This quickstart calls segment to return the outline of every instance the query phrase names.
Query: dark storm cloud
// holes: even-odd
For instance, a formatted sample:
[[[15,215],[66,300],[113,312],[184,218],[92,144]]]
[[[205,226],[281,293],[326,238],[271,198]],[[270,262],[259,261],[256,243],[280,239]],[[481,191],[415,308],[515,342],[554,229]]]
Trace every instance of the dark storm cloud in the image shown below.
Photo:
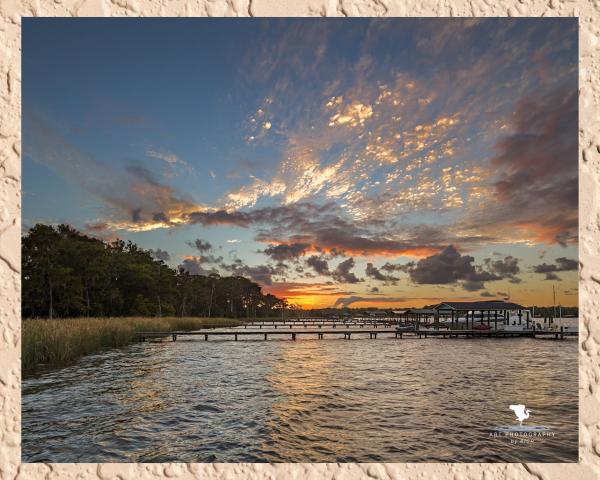
[[[306,243],[294,243],[290,244],[271,245],[262,252],[274,260],[278,260],[282,261],[289,260],[297,258],[305,253],[308,248],[309,248],[310,244]]]

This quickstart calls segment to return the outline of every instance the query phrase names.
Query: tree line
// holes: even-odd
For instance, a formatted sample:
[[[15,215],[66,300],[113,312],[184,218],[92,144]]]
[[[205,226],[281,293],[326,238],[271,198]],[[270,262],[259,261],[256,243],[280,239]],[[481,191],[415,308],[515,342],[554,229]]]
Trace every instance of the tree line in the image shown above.
[[[206,276],[189,274],[181,268],[173,269],[162,260],[153,257],[152,252],[141,248],[131,241],[118,240],[107,242],[83,234],[70,226],[62,224],[57,226],[37,224],[22,237],[22,318],[150,316],[188,316],[246,318],[279,315],[286,302],[270,294],[263,294],[259,285],[241,276],[222,277],[216,274]]]

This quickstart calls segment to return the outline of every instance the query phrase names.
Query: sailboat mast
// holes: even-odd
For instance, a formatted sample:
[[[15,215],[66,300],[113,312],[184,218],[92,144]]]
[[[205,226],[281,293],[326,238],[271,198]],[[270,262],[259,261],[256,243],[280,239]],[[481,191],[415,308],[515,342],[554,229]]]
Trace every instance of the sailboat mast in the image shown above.
[[[556,316],[556,299],[555,286],[553,283],[553,318],[557,317]]]
[[[558,290],[559,297],[558,298],[559,320],[560,319],[562,318],[562,308],[560,300],[560,287]]]

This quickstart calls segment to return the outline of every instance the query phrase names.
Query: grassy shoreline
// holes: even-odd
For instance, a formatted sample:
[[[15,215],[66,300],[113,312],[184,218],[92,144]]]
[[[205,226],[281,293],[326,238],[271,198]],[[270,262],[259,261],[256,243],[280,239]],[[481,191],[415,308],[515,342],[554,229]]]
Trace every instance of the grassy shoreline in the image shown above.
[[[137,340],[135,335],[136,331],[174,331],[179,330],[188,331],[197,329],[236,326],[244,324],[241,320],[223,318],[163,317],[113,317],[111,318],[75,318],[46,320],[48,319],[23,319],[22,324],[22,370],[23,376],[34,373],[40,367],[59,367],[69,365],[81,357],[98,351],[104,348],[114,348],[127,345]]]

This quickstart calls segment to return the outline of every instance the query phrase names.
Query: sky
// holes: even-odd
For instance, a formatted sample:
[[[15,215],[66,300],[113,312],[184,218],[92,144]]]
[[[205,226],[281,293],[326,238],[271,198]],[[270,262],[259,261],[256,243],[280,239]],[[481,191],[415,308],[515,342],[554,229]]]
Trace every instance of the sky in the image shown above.
[[[426,305],[451,300],[509,299],[524,305],[551,305],[554,285],[560,305],[578,304],[578,65],[577,18],[496,19],[24,19],[22,48],[23,170],[23,230],[39,223],[67,223],[98,239],[130,239],[170,265],[197,274],[243,275],[259,283],[265,290],[304,308],[337,306],[389,308]]]

